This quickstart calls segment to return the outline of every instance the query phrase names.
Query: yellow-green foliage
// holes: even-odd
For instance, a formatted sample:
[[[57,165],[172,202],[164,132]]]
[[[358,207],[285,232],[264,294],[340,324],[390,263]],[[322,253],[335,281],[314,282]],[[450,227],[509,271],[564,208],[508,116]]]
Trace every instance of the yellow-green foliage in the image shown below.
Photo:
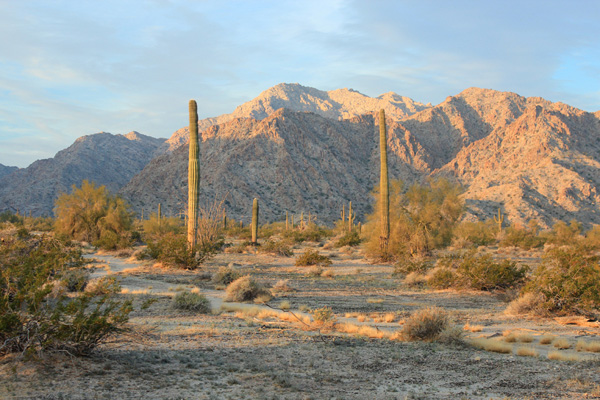
[[[493,220],[489,219],[485,221],[470,222],[466,221],[460,223],[455,226],[453,233],[455,243],[460,243],[463,245],[485,246],[494,243],[496,239],[496,225]]]
[[[97,186],[92,182],[84,180],[80,189],[73,185],[71,194],[61,194],[55,204],[55,231],[59,234],[77,240],[87,241],[106,249],[111,249],[127,247],[131,244],[132,214],[129,210],[129,206],[120,198],[109,193],[105,186]]]
[[[545,255],[543,263],[535,270],[530,281],[523,289],[522,294],[531,293],[540,295],[542,300],[540,305],[545,310],[552,313],[562,314],[577,312],[591,311],[600,307],[600,268],[597,256],[590,256],[588,252],[578,247],[552,249]]]
[[[581,238],[581,234],[582,228],[580,223],[575,220],[571,220],[568,225],[563,221],[559,221],[554,224],[551,231],[546,234],[548,242],[553,244],[560,245],[572,245],[576,243]]]
[[[532,220],[527,228],[520,225],[513,225],[506,229],[504,236],[500,242],[500,246],[508,247],[513,246],[519,247],[527,250],[533,248],[537,248],[543,246],[546,240],[543,236],[538,235],[538,230],[536,226],[535,220]]]
[[[172,233],[179,234],[184,232],[185,228],[183,223],[181,219],[174,217],[162,217],[159,222],[158,218],[156,213],[152,213],[149,219],[142,221],[142,225],[145,237],[152,237],[159,236],[163,235],[167,233]]]
[[[442,247],[450,244],[454,227],[463,212],[463,203],[459,196],[462,191],[461,187],[443,179],[429,180],[426,185],[414,184],[404,194],[402,181],[393,181],[390,186],[390,235],[388,248],[390,254],[396,257],[400,255],[413,255],[426,254],[433,249]],[[380,206],[377,188],[374,192],[375,203],[373,213],[367,216],[367,222],[364,226],[365,248],[369,257],[382,258],[380,246]]]
[[[321,255],[318,251],[314,250],[307,249],[304,253],[296,258],[295,266],[304,266],[317,265],[326,267],[332,264],[332,262],[330,258],[324,255]]]

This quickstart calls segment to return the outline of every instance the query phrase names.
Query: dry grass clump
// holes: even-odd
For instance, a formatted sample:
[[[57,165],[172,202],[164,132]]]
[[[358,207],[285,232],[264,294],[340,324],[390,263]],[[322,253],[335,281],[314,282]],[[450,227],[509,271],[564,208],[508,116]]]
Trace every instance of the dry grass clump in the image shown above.
[[[479,348],[486,351],[494,352],[504,354],[508,354],[512,353],[513,346],[509,344],[499,340],[490,339],[482,338],[477,338],[469,341],[469,343],[475,347]]]
[[[465,324],[463,328],[465,331],[476,332],[480,332],[482,331],[484,327],[481,325],[471,325],[468,323],[466,324]]]
[[[118,287],[120,292],[120,286],[117,281],[115,277],[104,276],[104,277],[95,278],[90,280],[87,284],[85,288],[85,292],[98,296],[100,295],[104,295],[115,292],[116,288]]]
[[[279,303],[279,308],[284,311],[288,311],[291,307],[291,305],[289,301],[285,300],[283,301],[281,301],[280,305]]]
[[[465,336],[464,329],[459,326],[451,326],[443,330],[439,335],[437,339],[438,342],[446,344],[464,344]]]
[[[526,346],[522,346],[517,348],[516,353],[519,356],[523,356],[536,357],[538,356],[538,352],[532,347]]]
[[[575,353],[566,352],[554,351],[550,351],[548,354],[547,358],[551,360],[566,361],[572,361],[570,362],[578,361],[582,360],[582,357]]]
[[[503,313],[509,315],[538,314],[543,313],[542,307],[543,299],[539,294],[533,293],[525,293],[525,294],[509,303],[509,304]]]
[[[211,313],[211,308],[210,301],[203,295],[197,293],[187,292],[180,292],[174,297],[173,302],[173,307],[180,310],[191,311],[202,313]]]
[[[384,302],[384,299],[368,298],[367,298],[366,302],[369,304],[380,304]]]
[[[420,287],[424,286],[427,281],[426,276],[417,272],[412,272],[407,275],[406,276],[404,280],[404,284],[410,287]]]
[[[270,300],[272,297],[269,291],[249,276],[245,276],[235,280],[228,285],[226,289],[226,294],[225,301],[242,302],[246,302],[255,300],[266,301]]]
[[[584,351],[596,353],[600,353],[600,341],[589,341],[582,339],[580,339],[576,344],[576,350],[579,351]]]
[[[281,280],[279,281],[273,286],[272,291],[275,292],[293,292],[297,290],[289,285],[289,279],[284,279],[286,280]]]
[[[402,336],[408,340],[417,340],[432,341],[437,339],[441,333],[443,331],[448,327],[449,321],[448,315],[446,311],[437,307],[429,307],[417,311],[410,316],[406,321],[402,330]]]
[[[323,308],[316,309],[312,311],[313,318],[316,323],[322,325],[334,323],[336,318],[331,308],[329,307],[321,307]]]
[[[522,332],[520,333],[509,331],[505,331],[504,333],[503,331],[504,340],[509,343],[521,342],[522,343],[530,343],[534,341],[534,338],[532,334]]]
[[[367,316],[363,314],[364,315],[359,315],[356,317],[359,322],[365,322],[367,320]]]
[[[555,348],[560,349],[567,349],[571,348],[571,344],[567,339],[563,338],[557,338],[552,343]]]
[[[354,334],[371,338],[381,339],[384,338],[392,339],[394,336],[393,334],[386,331],[379,330],[378,328],[369,326],[361,326],[353,324],[347,323],[341,324],[335,324],[335,330],[342,333]]]
[[[306,275],[310,277],[319,277],[321,276],[323,272],[323,268],[321,266],[315,265],[316,266],[312,266],[307,272]]]
[[[552,335],[545,335],[541,337],[539,341],[539,344],[544,345],[548,345],[552,343],[556,338],[556,336]]]
[[[330,270],[325,270],[321,273],[321,277],[326,278],[334,278],[334,272]]]

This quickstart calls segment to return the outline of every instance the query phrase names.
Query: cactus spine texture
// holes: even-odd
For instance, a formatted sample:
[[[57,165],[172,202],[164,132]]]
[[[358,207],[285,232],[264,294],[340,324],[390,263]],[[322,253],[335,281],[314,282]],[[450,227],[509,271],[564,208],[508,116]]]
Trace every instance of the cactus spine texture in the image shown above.
[[[380,142],[380,192],[381,214],[380,220],[381,224],[380,247],[383,256],[387,256],[390,231],[389,210],[389,186],[388,175],[387,152],[387,142],[386,131],[385,112],[381,108],[379,116]]]
[[[254,198],[253,202],[252,215],[251,236],[252,234],[252,244],[257,244],[258,228],[259,209],[258,200],[257,198]]]
[[[187,231],[188,243],[191,250],[195,247],[197,243],[198,204],[199,196],[200,176],[199,155],[198,128],[198,124],[197,105],[195,100],[189,100],[189,156],[188,179],[188,218]]]

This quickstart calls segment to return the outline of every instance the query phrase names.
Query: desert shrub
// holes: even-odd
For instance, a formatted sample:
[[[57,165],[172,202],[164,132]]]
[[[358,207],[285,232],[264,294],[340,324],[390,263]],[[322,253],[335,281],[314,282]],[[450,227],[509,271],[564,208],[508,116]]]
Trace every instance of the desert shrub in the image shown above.
[[[0,311],[0,354],[11,352],[19,352],[30,355],[50,350],[65,350],[72,354],[89,354],[97,345],[108,337],[121,331],[132,309],[130,301],[120,302],[113,300],[113,292],[100,297],[88,292],[82,292],[70,297],[54,291],[56,278],[65,276],[66,272],[82,266],[83,260],[79,249],[65,246],[59,241],[45,237],[32,237],[25,240],[12,239],[4,243],[0,248]]]
[[[469,252],[464,255],[456,271],[458,276],[457,281],[461,286],[477,290],[483,290],[504,289],[516,286],[524,281],[528,270],[527,266],[519,266],[516,262],[506,259],[496,263],[489,254],[482,255],[478,255],[474,252]]]
[[[314,321],[320,324],[325,324],[332,323],[335,321],[335,317],[333,312],[331,308],[329,307],[324,307],[313,310],[312,313]]]
[[[290,286],[289,283],[289,279],[279,280],[273,287],[272,290],[274,292],[292,292],[296,291],[296,289]]]
[[[571,220],[568,225],[563,221],[559,221],[554,224],[551,231],[546,233],[547,241],[549,243],[557,245],[572,245],[576,243],[581,238],[580,236],[582,228],[580,223],[575,220]]]
[[[545,238],[537,235],[537,230],[529,228],[529,229],[518,225],[514,225],[507,228],[504,232],[504,234],[499,244],[503,247],[508,247],[513,246],[522,248],[526,250],[542,247],[545,242]]]
[[[510,302],[504,312],[509,315],[534,314],[538,314],[543,311],[542,305],[543,301],[543,297],[537,293],[524,293],[524,294]]]
[[[213,275],[212,280],[213,284],[228,285],[232,282],[241,277],[240,273],[232,268],[228,267],[220,267],[218,271]]]
[[[265,300],[269,299],[271,296],[269,291],[249,276],[245,276],[235,280],[227,286],[225,301],[242,302],[252,301],[261,298]]]
[[[380,239],[380,216],[381,208],[378,187],[372,192],[375,200],[373,213],[367,216],[367,222],[364,227],[365,249],[368,256],[378,259],[387,260],[393,259],[403,255],[427,255],[431,250],[451,244],[453,229],[463,212],[463,202],[459,197],[463,188],[444,179],[428,180],[426,185],[414,184],[404,193],[402,181],[392,181],[390,187],[390,235],[388,247],[388,254],[381,254]]]
[[[34,231],[47,232],[52,231],[54,227],[54,219],[49,217],[35,217],[29,218],[28,216],[25,220],[25,225],[30,231]]]
[[[309,224],[303,229],[296,228],[285,231],[282,234],[284,238],[295,243],[301,243],[305,241],[314,242],[320,242],[323,238],[331,236],[333,234],[332,230],[317,225],[313,223]]]
[[[211,305],[209,300],[203,295],[197,293],[189,292],[179,292],[173,299],[173,307],[176,309],[206,314],[211,312]]]
[[[306,273],[307,276],[310,277],[320,277],[323,273],[324,272],[323,268],[319,265],[315,265],[311,266]]]
[[[335,242],[334,246],[340,248],[338,247],[351,246],[356,246],[360,244],[361,240],[359,235],[357,231],[354,230],[350,232],[347,232]]]
[[[23,225],[24,221],[24,219],[21,215],[14,214],[9,211],[5,211],[1,213],[0,214],[0,223],[4,223],[8,222],[16,226],[18,226]]]
[[[594,225],[591,229],[586,232],[585,237],[582,242],[582,245],[592,250],[596,250],[600,249],[600,225]]]
[[[79,269],[66,270],[62,276],[62,279],[68,291],[72,292],[76,292],[83,291],[88,283],[89,279],[89,273],[84,270],[79,268]]]
[[[160,222],[158,218],[157,213],[152,213],[148,220],[142,220],[142,227],[144,234],[144,238],[151,238],[169,233],[179,234],[183,234],[186,229],[181,219],[174,217],[161,217]]]
[[[558,314],[564,314],[574,312],[583,314],[600,308],[600,268],[597,256],[591,256],[578,247],[552,249],[545,255],[543,263],[533,272],[531,279],[523,289],[521,294],[532,293],[542,296],[541,307],[548,312]]]
[[[427,285],[432,288],[439,289],[446,289],[451,287],[456,286],[457,278],[457,273],[452,269],[444,267],[436,267],[427,275],[426,280]]]
[[[325,255],[321,255],[318,251],[314,250],[307,249],[304,253],[296,258],[295,266],[306,266],[317,265],[326,267],[331,265],[332,263],[331,259]]]
[[[433,267],[433,262],[428,259],[419,257],[415,258],[411,257],[401,257],[394,267],[393,275],[398,276],[404,276],[413,273],[425,274],[429,269]]]
[[[456,225],[453,231],[453,244],[462,243],[464,248],[465,245],[476,246],[486,246],[496,242],[496,235],[495,224],[493,220],[489,219],[485,221],[470,222],[466,221],[460,223]]]
[[[158,238],[149,240],[147,244],[146,254],[150,257],[169,265],[186,269],[196,269],[201,264],[212,256],[218,251],[220,243],[214,244],[208,244],[205,248],[202,244],[198,244],[193,250],[190,250],[186,235],[182,234],[168,233]]]
[[[408,340],[415,340],[432,341],[437,339],[443,331],[447,329],[449,325],[449,318],[446,311],[437,307],[428,307],[414,312],[406,321],[401,332],[402,336]]]
[[[280,255],[280,256],[291,257],[293,253],[289,245],[285,241],[277,240],[279,241],[268,239],[270,240],[265,241],[261,247],[260,246],[260,251],[266,253],[270,253]]]
[[[86,292],[96,296],[103,295],[107,295],[113,293],[117,293],[121,290],[121,286],[117,281],[115,277],[109,276],[104,276],[98,278],[92,279],[88,282],[84,289]]]
[[[119,197],[110,195],[105,186],[96,187],[94,183],[84,180],[80,189],[73,185],[71,194],[61,194],[55,202],[55,229],[56,233],[72,239],[90,242],[95,245],[109,250],[131,246],[132,215],[127,204]]]

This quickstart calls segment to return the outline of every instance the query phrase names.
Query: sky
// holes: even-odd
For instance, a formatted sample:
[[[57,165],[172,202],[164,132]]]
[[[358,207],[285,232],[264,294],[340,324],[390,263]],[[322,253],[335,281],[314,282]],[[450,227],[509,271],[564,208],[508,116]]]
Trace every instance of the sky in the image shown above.
[[[200,119],[230,112],[278,82],[297,83],[323,90],[350,88],[372,97],[391,91],[424,103],[437,104],[471,86],[475,86],[560,101],[590,112],[600,111],[600,1],[590,0],[506,0],[498,1],[388,0],[217,0],[0,0],[0,164],[25,167],[37,159],[49,158],[81,136],[103,131],[121,135],[133,130],[151,136],[168,138],[176,130],[188,124],[188,99],[197,99]]]

